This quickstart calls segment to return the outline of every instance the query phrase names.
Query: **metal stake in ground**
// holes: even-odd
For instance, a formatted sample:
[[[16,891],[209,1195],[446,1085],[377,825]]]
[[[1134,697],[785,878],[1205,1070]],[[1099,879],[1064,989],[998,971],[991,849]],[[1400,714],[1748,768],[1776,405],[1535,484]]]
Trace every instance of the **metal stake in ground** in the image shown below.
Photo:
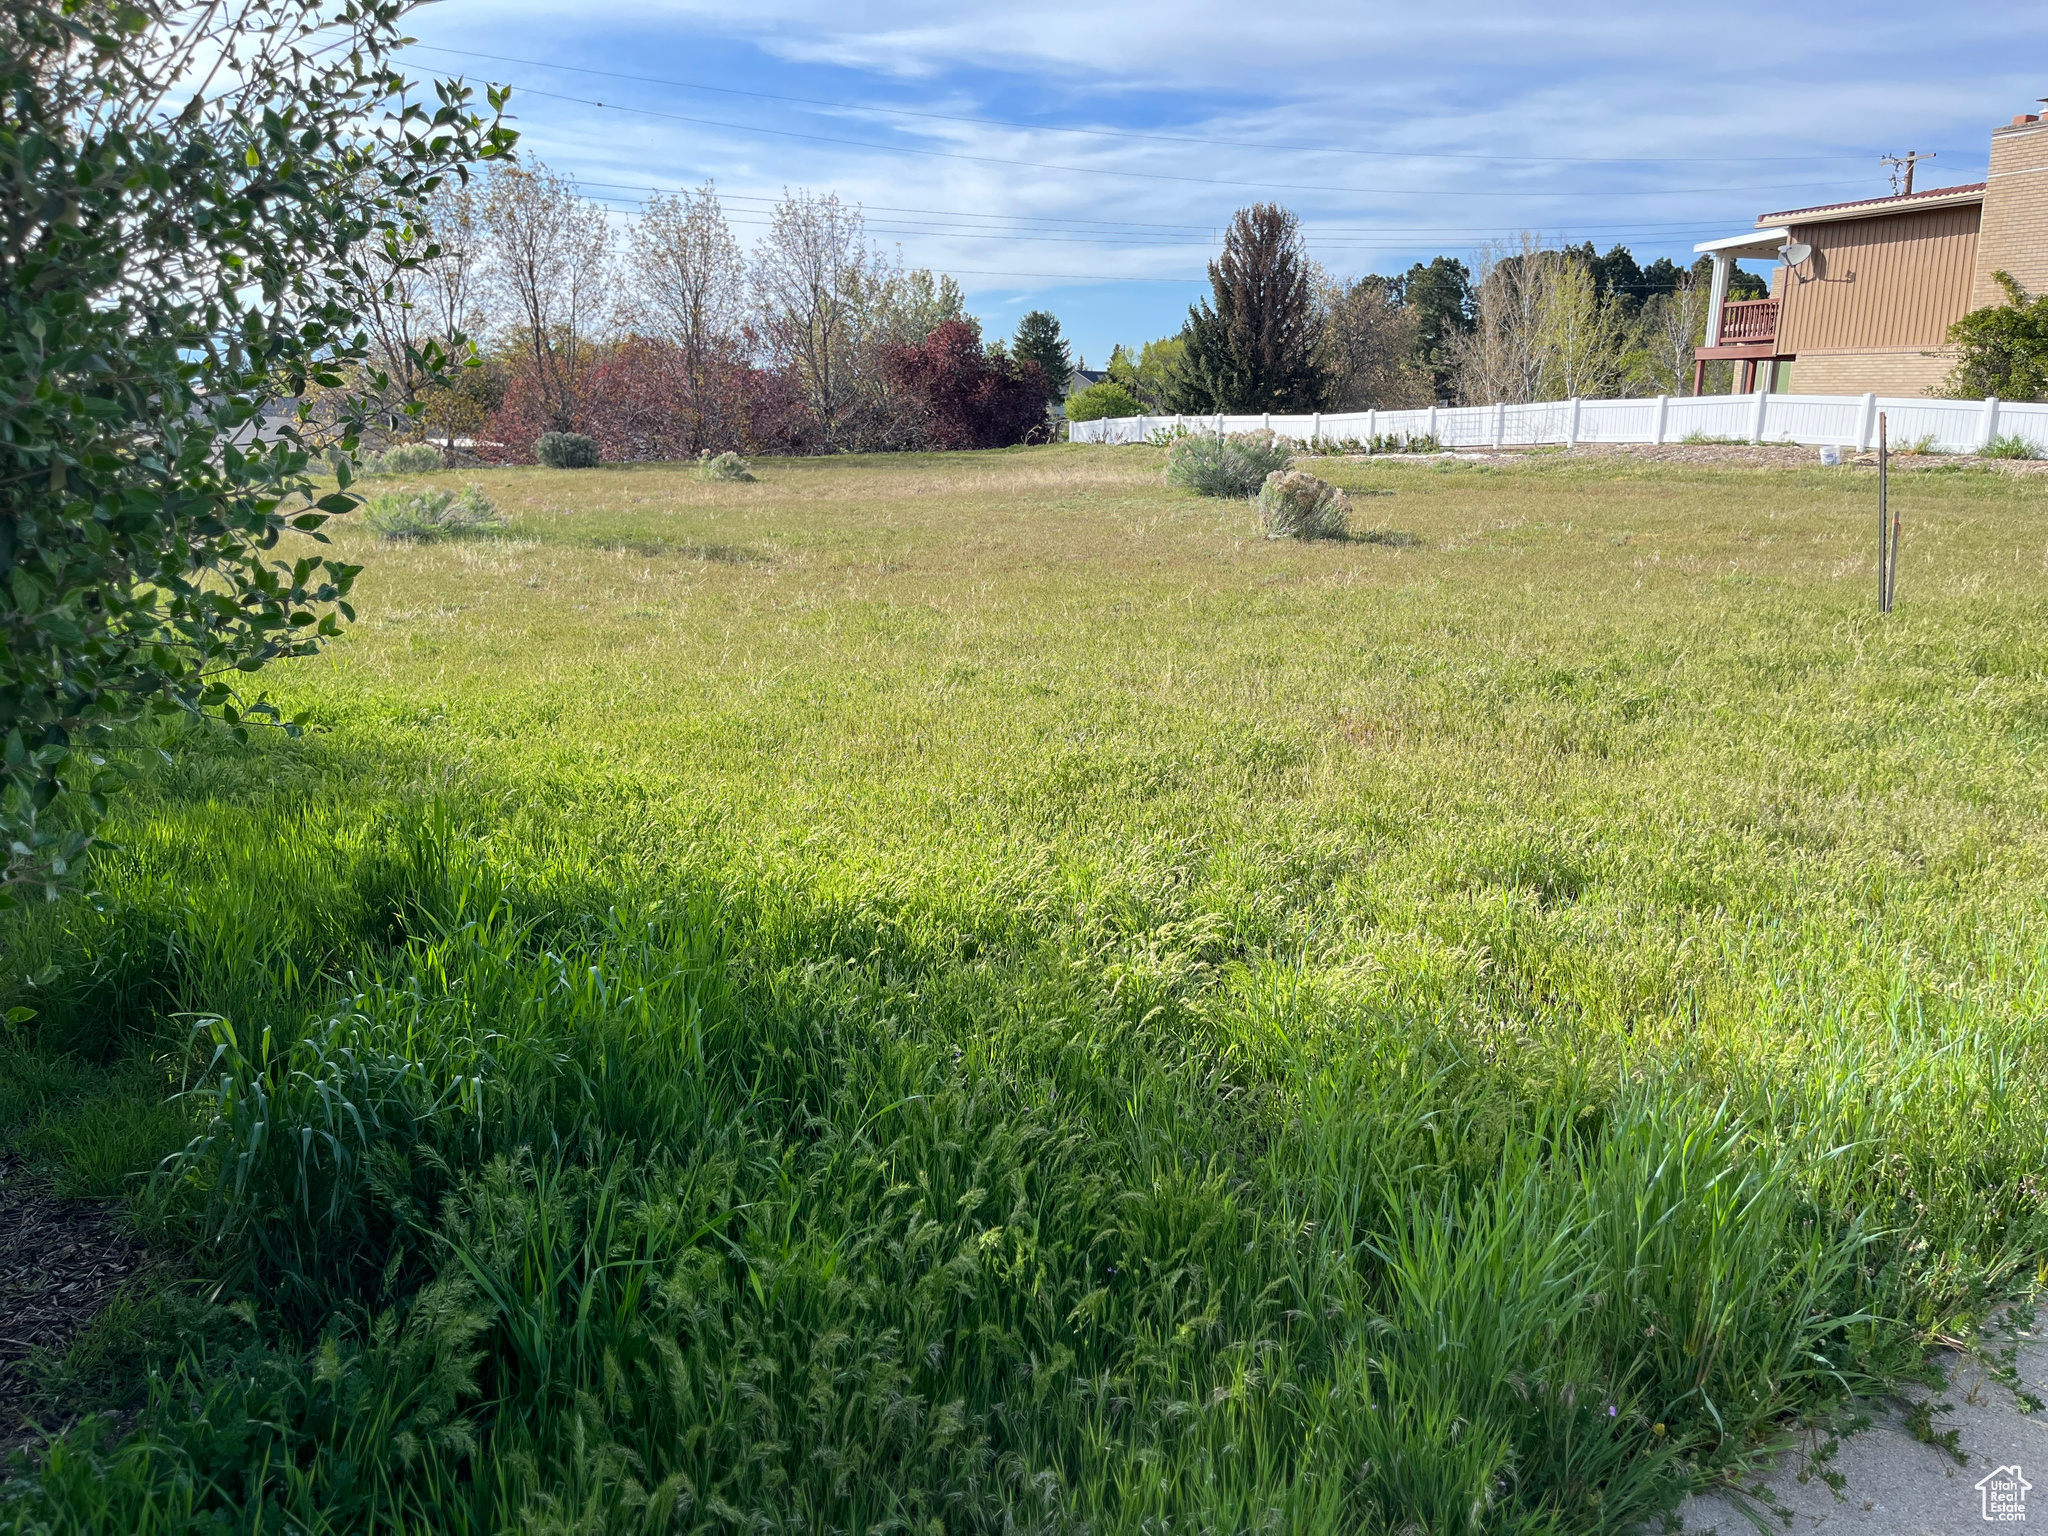
[[[1886,611],[1890,612],[1895,604],[1896,579],[1901,527],[1898,509],[1893,509],[1890,534],[1889,569],[1886,582]]]
[[[1878,421],[1878,522],[1879,544],[1877,567],[1879,608],[1881,613],[1888,612],[1888,572],[1887,467],[1888,453],[1886,415],[1879,412]]]

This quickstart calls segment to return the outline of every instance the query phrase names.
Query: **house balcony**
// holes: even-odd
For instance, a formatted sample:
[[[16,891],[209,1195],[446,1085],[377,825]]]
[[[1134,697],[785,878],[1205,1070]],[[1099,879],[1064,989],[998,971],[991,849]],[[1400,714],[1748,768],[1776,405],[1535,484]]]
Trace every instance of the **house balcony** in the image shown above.
[[[1720,307],[1718,332],[1712,344],[1695,349],[1695,391],[1703,387],[1705,368],[1709,362],[1728,361],[1736,364],[1731,382],[1737,392],[1747,392],[1760,378],[1767,379],[1771,376],[1770,364],[1789,360],[1791,355],[1778,351],[1779,300],[1769,298],[1724,302]]]
[[[1779,305],[1777,299],[1763,299],[1725,302],[1723,306],[1719,340],[1719,347],[1770,348],[1775,346]]]

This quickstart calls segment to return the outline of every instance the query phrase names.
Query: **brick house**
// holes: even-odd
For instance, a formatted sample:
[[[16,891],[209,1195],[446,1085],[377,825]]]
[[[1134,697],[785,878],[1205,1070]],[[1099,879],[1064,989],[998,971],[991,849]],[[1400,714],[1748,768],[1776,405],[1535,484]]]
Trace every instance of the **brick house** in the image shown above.
[[[2028,113],[1993,131],[1989,175],[1983,183],[1917,192],[1908,189],[1896,196],[1764,214],[1751,232],[1700,243],[1694,250],[1713,259],[1706,343],[1696,351],[1696,389],[1709,362],[1732,361],[1735,392],[1760,388],[1814,394],[1928,395],[1939,391],[1954,361],[1946,340],[1949,327],[1970,310],[2003,301],[1994,273],[2008,271],[2032,295],[2048,290],[2048,117]],[[1735,260],[1779,258],[1768,299],[1727,301],[1728,274]],[[1784,259],[1801,245],[1810,251],[1795,265]]]

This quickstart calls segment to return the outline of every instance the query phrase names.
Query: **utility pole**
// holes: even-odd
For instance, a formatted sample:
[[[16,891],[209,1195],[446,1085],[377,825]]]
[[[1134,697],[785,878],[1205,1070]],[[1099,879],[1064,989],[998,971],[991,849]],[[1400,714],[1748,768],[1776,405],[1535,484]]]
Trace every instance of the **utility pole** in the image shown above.
[[[1918,161],[1936,158],[1938,152],[1921,153],[1910,150],[1903,156],[1891,156],[1881,157],[1881,163],[1891,167],[1890,173],[1895,195],[1911,195],[1914,190],[1915,169]]]

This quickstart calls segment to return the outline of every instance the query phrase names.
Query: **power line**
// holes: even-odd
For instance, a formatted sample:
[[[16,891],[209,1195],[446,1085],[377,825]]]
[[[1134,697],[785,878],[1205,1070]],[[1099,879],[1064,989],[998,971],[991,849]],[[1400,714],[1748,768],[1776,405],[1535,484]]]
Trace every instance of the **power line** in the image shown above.
[[[944,210],[872,203],[853,199],[863,211],[913,214],[949,218],[995,220],[1120,229],[1185,231],[1212,234],[1222,226],[1214,224],[1191,225],[1099,220],[1062,215],[999,214],[967,210]],[[1415,226],[1335,225],[1303,219],[1303,229],[1334,232],[1415,235],[1500,234],[1500,226]],[[1678,235],[1725,229],[1725,221],[1695,221],[1673,224],[1572,224],[1580,232],[1615,231],[1642,236]],[[580,187],[672,195],[697,189],[575,179]],[[721,202],[774,204],[779,200],[770,196],[714,190]]]
[[[1730,162],[1803,164],[1867,162],[1868,155],[1764,156],[1656,156],[1596,157],[1541,155],[1495,155],[1464,152],[1435,152],[1278,143],[1049,124],[763,92],[499,55],[480,51],[417,43],[413,47],[446,54],[743,98],[947,122],[1137,141],[1399,159],[1427,159],[1511,163],[1625,164],[1724,164]]]
[[[1063,234],[1052,232],[993,230],[972,227],[960,228],[882,221],[865,224],[871,234],[947,239],[1092,245],[1134,250],[1166,250],[1213,249],[1213,245],[1189,239],[1145,238],[1095,234]],[[1312,250],[1335,252],[1372,252],[1401,249],[1412,243],[1413,231],[1388,231],[1378,240],[1347,240],[1306,237],[1303,244]],[[1651,241],[1674,238],[1679,234],[1717,230],[1720,225],[1691,226],[1678,232],[1620,229]],[[598,193],[591,198],[623,213],[644,211],[644,203]],[[727,223],[740,228],[770,228],[769,220],[727,216]],[[1558,238],[1565,239],[1573,232],[1569,226]]]
[[[730,122],[570,96],[529,87],[515,87],[528,95],[599,109],[734,131],[851,147],[1014,168],[1042,169],[1072,175],[1091,175],[1243,189],[1339,193],[1347,195],[1527,198],[1592,195],[1583,189],[1530,191],[1467,190],[1443,188],[1382,188],[1236,180],[1060,164],[930,149],[918,146],[893,145]],[[1773,184],[1750,187],[1665,188],[1607,194],[1630,197],[1721,194],[1845,187],[1848,181],[1819,183]]]

